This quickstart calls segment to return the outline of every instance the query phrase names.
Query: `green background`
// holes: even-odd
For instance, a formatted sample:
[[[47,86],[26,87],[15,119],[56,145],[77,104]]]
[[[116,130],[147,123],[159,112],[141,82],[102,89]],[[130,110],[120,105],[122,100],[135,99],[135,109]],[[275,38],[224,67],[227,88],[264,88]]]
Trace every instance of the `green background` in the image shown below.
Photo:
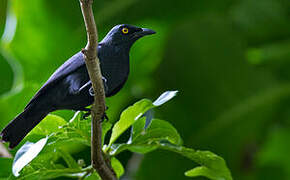
[[[156,116],[171,122],[177,129],[183,138],[185,146],[197,149],[209,150],[223,157],[231,171],[234,179],[264,180],[271,179],[290,179],[290,69],[290,0],[194,0],[167,1],[145,0],[95,0],[94,8],[100,39],[116,24],[126,23],[154,29],[158,34],[139,40],[133,47],[130,54],[131,60],[130,77],[122,91],[106,101],[109,107],[108,114],[112,121],[116,120],[123,109],[137,100],[146,97],[154,99],[165,90],[179,90],[178,96],[155,112]],[[12,0],[0,0],[0,35],[1,39],[0,56],[0,128],[2,128],[22,110],[27,102],[54,71],[54,70],[86,44],[86,35],[78,0]],[[137,180],[158,179],[176,180],[189,179],[182,173],[192,167],[192,162],[173,153],[159,151],[131,159],[131,153],[121,153],[118,158],[128,167],[137,167],[136,171],[129,168],[130,176]],[[69,111],[55,112],[69,120],[73,113]],[[89,151],[79,152],[89,157]]]

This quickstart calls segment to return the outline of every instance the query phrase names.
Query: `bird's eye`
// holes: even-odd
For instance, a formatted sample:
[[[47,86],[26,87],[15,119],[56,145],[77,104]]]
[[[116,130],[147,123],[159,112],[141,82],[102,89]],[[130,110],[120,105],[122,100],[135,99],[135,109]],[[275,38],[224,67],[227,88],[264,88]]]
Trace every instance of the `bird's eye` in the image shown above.
[[[125,27],[123,28],[122,29],[122,33],[124,34],[128,34],[129,30],[129,29]]]

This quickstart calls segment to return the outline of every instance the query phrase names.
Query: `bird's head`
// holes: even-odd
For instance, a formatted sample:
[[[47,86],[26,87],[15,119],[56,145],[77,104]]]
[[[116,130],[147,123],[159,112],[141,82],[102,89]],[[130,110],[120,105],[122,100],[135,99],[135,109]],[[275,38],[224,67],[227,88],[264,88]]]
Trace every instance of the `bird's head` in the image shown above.
[[[150,29],[145,28],[141,28],[136,26],[125,24],[120,24],[122,25],[117,25],[110,30],[109,32],[101,42],[102,43],[117,45],[125,46],[130,48],[134,42],[140,38],[145,36],[148,35],[155,34],[156,32]]]

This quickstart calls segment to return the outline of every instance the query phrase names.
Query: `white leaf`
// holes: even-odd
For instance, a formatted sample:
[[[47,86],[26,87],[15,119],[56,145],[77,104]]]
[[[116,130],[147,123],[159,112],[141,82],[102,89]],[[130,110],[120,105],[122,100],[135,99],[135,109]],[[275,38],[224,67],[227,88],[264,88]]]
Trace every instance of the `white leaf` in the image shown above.
[[[35,143],[28,142],[23,145],[17,152],[14,159],[12,169],[14,176],[19,176],[19,172],[29,163],[38,155],[45,145],[47,141],[48,137],[44,138]]]
[[[159,106],[165,103],[171,99],[175,96],[176,96],[176,95],[178,91],[167,91],[165,92],[161,95],[160,95],[158,99],[153,102],[154,107],[155,106]]]

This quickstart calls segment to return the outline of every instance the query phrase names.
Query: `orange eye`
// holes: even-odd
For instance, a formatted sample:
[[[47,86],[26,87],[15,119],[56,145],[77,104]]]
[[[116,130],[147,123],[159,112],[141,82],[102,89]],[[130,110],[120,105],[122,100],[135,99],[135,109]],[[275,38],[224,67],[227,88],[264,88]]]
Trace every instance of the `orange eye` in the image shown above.
[[[122,28],[122,32],[123,34],[127,34],[129,32],[128,28]]]

